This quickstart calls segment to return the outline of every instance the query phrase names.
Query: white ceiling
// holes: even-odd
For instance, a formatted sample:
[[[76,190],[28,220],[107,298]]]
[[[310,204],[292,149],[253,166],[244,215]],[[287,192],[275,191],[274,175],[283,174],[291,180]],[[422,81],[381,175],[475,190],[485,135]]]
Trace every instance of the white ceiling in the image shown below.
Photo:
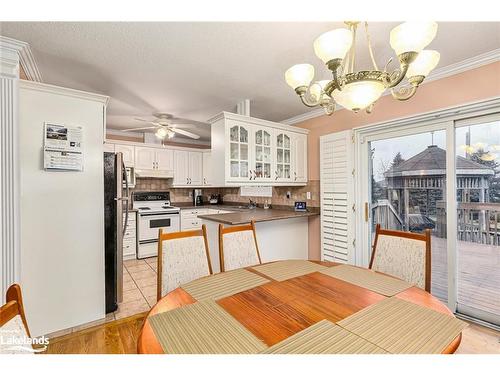
[[[280,121],[308,111],[284,81],[284,71],[294,63],[308,62],[314,65],[318,79],[330,77],[328,71],[314,54],[312,44],[315,38],[325,31],[344,26],[341,22],[325,23],[222,23],[200,23],[194,22],[172,23],[144,23],[122,22],[105,23],[87,22],[70,23],[26,22],[0,23],[0,34],[30,43],[44,82],[57,85],[109,95],[111,99],[108,109],[108,127],[116,129],[138,127],[144,124],[133,120],[134,117],[148,117],[154,112],[169,112],[179,117],[205,121],[222,110],[233,111],[240,100],[247,98],[251,100],[251,115],[269,120]],[[441,54],[440,68],[500,47],[500,23],[440,22],[436,38],[428,48],[437,49]],[[393,54],[389,44],[389,31],[398,23],[370,23],[370,33],[376,59],[380,69]],[[371,68],[366,47],[364,29],[358,31],[357,68]],[[189,129],[200,134],[205,141],[210,137],[209,125]]]

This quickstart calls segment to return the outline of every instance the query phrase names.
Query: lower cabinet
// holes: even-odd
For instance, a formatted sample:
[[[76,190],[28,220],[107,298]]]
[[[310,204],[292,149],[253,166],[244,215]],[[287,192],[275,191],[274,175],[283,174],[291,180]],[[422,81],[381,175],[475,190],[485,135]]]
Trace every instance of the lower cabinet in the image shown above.
[[[136,212],[132,211],[133,212],[129,212],[129,216],[126,231],[123,237],[123,259],[125,260],[132,259],[136,259],[137,245],[137,237]],[[123,219],[125,221],[125,213]]]
[[[217,214],[228,213],[232,211],[229,211],[211,208],[192,208],[188,209],[181,209],[181,231],[201,229],[203,219],[199,218],[198,219],[198,215],[204,215]]]

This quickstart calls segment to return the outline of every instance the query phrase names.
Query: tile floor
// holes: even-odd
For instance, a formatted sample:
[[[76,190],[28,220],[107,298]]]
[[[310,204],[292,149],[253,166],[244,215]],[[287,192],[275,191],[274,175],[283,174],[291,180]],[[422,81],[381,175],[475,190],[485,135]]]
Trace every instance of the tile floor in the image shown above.
[[[157,258],[154,257],[141,260],[130,260],[124,261],[123,278],[123,301],[115,312],[107,315],[113,314],[115,319],[119,319],[131,316],[138,313],[148,311],[156,304],[157,286]]]

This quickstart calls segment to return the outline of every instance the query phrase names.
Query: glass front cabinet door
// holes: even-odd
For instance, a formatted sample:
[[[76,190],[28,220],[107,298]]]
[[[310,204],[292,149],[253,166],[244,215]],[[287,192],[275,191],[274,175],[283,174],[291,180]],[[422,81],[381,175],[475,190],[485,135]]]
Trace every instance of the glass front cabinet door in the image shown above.
[[[229,159],[229,180],[234,181],[249,181],[253,177],[250,175],[249,164],[250,160],[249,155],[249,145],[250,127],[238,124],[229,124],[229,148],[230,152]]]
[[[254,181],[271,181],[274,179],[273,162],[273,130],[268,128],[255,126],[253,129],[254,141],[254,160],[252,173]]]
[[[276,136],[276,163],[275,180],[278,182],[282,181],[283,182],[292,181],[292,145],[291,136],[288,132],[277,131]]]

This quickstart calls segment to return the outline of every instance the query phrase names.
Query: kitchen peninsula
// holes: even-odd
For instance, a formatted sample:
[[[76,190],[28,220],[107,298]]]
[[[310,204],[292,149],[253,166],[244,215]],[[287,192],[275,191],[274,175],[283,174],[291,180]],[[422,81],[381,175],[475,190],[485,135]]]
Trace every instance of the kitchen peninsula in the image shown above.
[[[292,210],[280,209],[263,209],[259,208],[251,209],[240,209],[234,210],[229,208],[232,212],[218,214],[200,215],[198,216],[206,226],[212,266],[214,272],[220,272],[220,266],[218,240],[218,234],[219,224],[226,226],[240,225],[250,223],[253,219],[256,223],[257,239],[262,262],[267,262],[285,259],[308,259],[308,217],[318,215],[318,213],[312,212],[296,212]]]

